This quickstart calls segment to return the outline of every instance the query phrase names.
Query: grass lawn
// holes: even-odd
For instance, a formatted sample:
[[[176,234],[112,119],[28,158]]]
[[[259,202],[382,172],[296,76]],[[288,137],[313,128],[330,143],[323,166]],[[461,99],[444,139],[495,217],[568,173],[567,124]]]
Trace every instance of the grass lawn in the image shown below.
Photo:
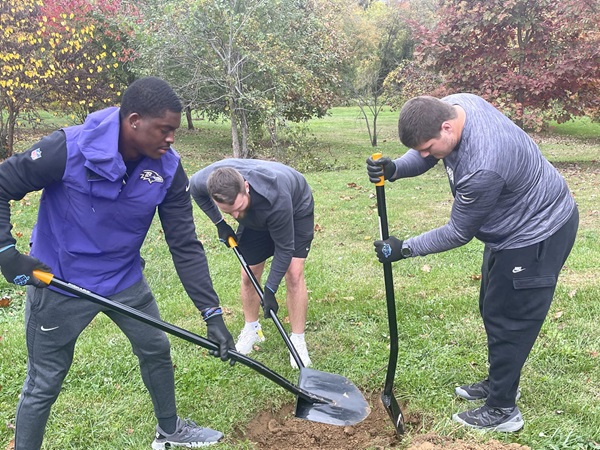
[[[554,126],[550,134],[538,136],[542,150],[566,178],[580,208],[581,222],[577,242],[562,274],[550,313],[522,374],[520,407],[526,423],[523,431],[513,434],[485,434],[465,430],[450,420],[451,415],[469,406],[453,397],[454,386],[479,380],[486,375],[485,335],[477,307],[482,244],[477,241],[448,252],[394,263],[394,273],[400,346],[394,393],[410,415],[420,418],[421,426],[409,429],[402,445],[408,445],[415,434],[427,432],[484,443],[489,438],[526,445],[534,449],[600,449],[600,332],[598,328],[600,288],[600,215],[598,205],[600,193],[600,126],[584,121]],[[309,301],[307,340],[315,369],[344,375],[365,392],[383,390],[389,343],[382,268],[372,252],[372,242],[379,234],[375,190],[366,177],[364,160],[372,152],[365,127],[356,108],[335,108],[329,117],[309,122],[316,140],[305,156],[321,160],[331,170],[305,172],[315,196],[317,232],[306,266]],[[127,339],[106,316],[98,316],[79,338],[75,360],[47,426],[44,449],[149,449],[156,420]],[[205,350],[171,337],[179,414],[226,433],[221,449],[253,449],[253,445],[243,435],[244,426],[260,411],[278,408],[294,401],[294,396],[241,364],[231,367],[208,355]],[[391,234],[403,239],[446,223],[452,203],[447,178],[440,165],[421,177],[385,184]],[[15,408],[26,371],[26,352],[23,325],[24,291],[1,279],[0,294],[10,305],[0,308],[0,449],[6,448],[13,435]],[[141,251],[147,263],[145,273],[157,299],[164,320],[205,336],[205,327],[176,276],[160,226],[156,220]],[[204,244],[213,282],[226,310],[226,322],[235,338],[243,324],[239,293],[240,266],[232,251],[218,242],[216,229],[196,206],[197,233]],[[180,130],[175,147],[182,154],[188,175],[211,162],[230,155],[228,126],[197,121],[195,131]],[[292,381],[297,379],[282,341],[272,323],[262,322],[268,340],[252,356]],[[26,250],[40,195],[34,192],[12,206],[12,220],[20,251]],[[380,116],[379,151],[392,157],[403,153],[396,134],[397,113],[387,111]],[[284,286],[278,293],[281,307],[279,315],[285,322]]]

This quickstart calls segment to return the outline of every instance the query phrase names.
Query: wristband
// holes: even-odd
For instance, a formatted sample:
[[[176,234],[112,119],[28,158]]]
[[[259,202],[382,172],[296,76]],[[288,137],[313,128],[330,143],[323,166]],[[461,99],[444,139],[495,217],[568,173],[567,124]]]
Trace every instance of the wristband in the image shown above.
[[[202,316],[205,321],[216,315],[222,315],[222,311],[221,307],[211,307],[201,311]]]
[[[0,249],[0,253],[12,247],[15,247],[15,244],[11,244],[11,245],[6,246]]]

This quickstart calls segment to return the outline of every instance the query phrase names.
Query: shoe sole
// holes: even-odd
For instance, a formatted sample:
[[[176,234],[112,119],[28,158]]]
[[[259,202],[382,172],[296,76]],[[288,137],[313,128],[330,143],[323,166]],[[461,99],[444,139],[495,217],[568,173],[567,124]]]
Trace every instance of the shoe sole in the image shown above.
[[[195,444],[187,443],[174,443],[170,442],[160,443],[156,441],[152,443],[152,450],[165,450],[168,448],[178,447],[189,448],[199,448],[206,447],[220,443],[220,441],[209,442],[203,443],[193,443]]]
[[[520,430],[524,426],[524,422],[520,416],[507,422],[494,426],[487,427],[475,425],[469,423],[460,418],[458,414],[452,414],[452,420],[468,427],[485,431],[510,432],[515,432]]]

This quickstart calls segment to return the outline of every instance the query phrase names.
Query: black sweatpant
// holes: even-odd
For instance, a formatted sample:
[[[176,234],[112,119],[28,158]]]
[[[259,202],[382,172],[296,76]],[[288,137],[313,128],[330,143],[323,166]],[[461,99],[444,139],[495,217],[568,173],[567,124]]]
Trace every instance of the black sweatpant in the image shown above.
[[[28,355],[27,372],[16,414],[15,450],[35,450],[41,447],[45,429],[51,408],[60,393],[63,382],[71,366],[76,342],[80,334],[98,313],[103,312],[120,328],[130,341],[134,354],[138,357],[142,378],[149,392],[157,419],[170,418],[176,415],[174,376],[169,340],[164,332],[134,319],[107,309],[89,301],[64,295],[49,289],[42,289],[28,286],[25,318]],[[114,301],[137,309],[156,318],[160,318],[158,306],[146,282],[142,280],[131,287],[109,298]],[[77,411],[73,411],[73,422],[78,420]]]
[[[486,402],[488,406],[499,407],[510,407],[514,406],[522,368],[536,340],[551,305],[559,274],[573,246],[579,221],[577,208],[570,219],[554,234],[543,241],[527,247],[497,251],[491,251],[487,246],[484,250],[479,305],[487,335],[488,349],[490,391]]]

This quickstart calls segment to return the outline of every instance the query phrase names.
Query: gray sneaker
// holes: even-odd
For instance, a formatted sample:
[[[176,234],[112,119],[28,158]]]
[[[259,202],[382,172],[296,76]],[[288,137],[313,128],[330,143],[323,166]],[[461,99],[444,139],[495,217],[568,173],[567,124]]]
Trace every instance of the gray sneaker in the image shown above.
[[[497,408],[484,405],[481,407],[453,415],[452,419],[457,422],[469,427],[488,431],[513,432],[520,430],[524,424],[522,416],[517,406],[510,408]]]
[[[172,434],[166,434],[157,424],[156,431],[156,437],[152,444],[152,450],[162,450],[173,447],[198,448],[216,444],[223,438],[223,433],[207,428],[200,427],[195,423],[188,419],[183,420],[178,417],[176,431]]]
[[[485,380],[475,383],[469,385],[465,385],[461,386],[455,388],[455,394],[460,397],[471,401],[480,400],[484,400],[488,398],[489,392],[489,379],[485,379]],[[515,400],[519,399],[521,395],[520,388],[519,388],[516,395]]]

